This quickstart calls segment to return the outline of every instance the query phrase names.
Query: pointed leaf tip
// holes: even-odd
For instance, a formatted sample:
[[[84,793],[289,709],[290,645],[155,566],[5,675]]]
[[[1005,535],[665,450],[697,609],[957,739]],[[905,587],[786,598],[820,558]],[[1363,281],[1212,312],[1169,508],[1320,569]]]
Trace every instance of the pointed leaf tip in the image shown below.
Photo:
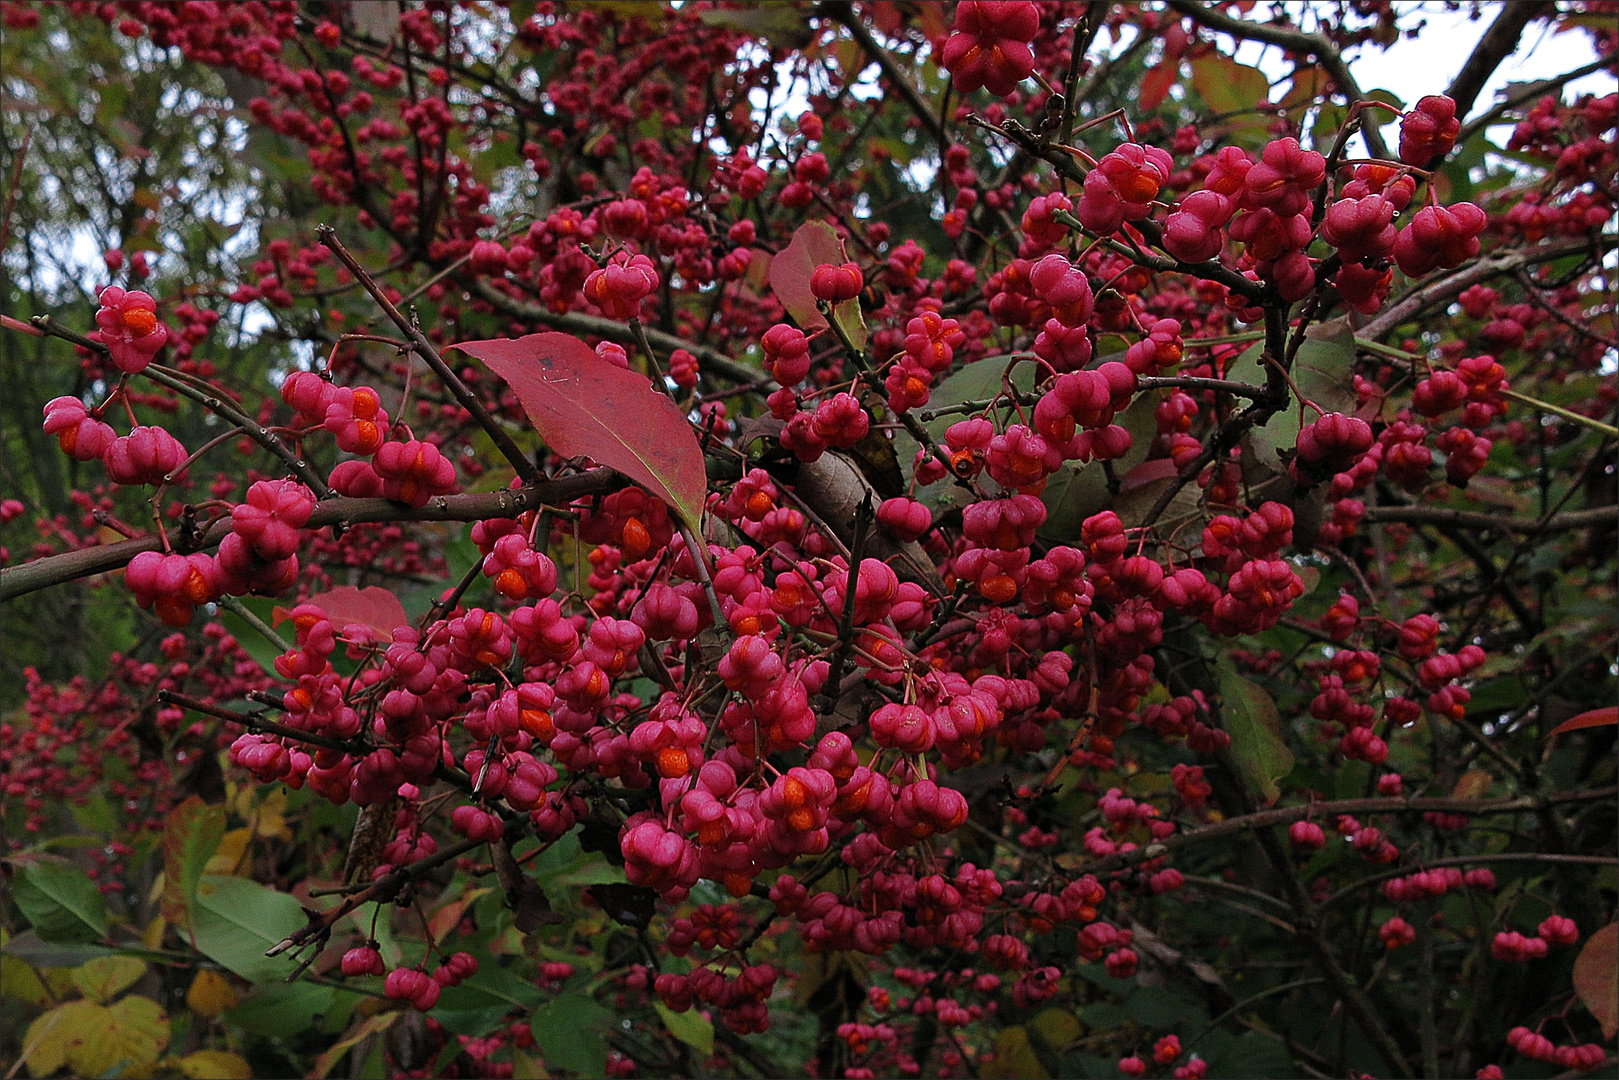
[[[1610,706],[1586,711],[1559,724],[1548,733],[1548,738],[1571,731],[1601,726],[1619,724],[1619,707]]]
[[[678,407],[643,375],[610,364],[578,338],[556,331],[516,338],[465,342],[452,346],[480,360],[511,387],[532,423],[551,449],[567,457],[587,457],[625,474],[661,499],[693,526],[700,522],[708,486],[703,457],[695,432]]]

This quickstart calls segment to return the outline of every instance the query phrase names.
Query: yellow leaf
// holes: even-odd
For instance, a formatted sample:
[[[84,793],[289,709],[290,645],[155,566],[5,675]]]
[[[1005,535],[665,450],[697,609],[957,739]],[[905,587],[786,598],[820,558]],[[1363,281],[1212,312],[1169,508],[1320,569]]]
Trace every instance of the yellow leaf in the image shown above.
[[[31,1074],[38,1077],[51,1075],[67,1064],[71,1052],[104,1023],[107,1009],[90,1001],[76,1000],[54,1008],[34,1020],[24,1035],[21,1060],[27,1064]]]
[[[1044,1040],[1045,1044],[1054,1051],[1062,1051],[1082,1034],[1083,1028],[1077,1017],[1070,1011],[1056,1007],[1046,1009],[1036,1016],[1029,1026],[1037,1037]]]
[[[98,1077],[121,1065],[121,1076],[134,1076],[156,1063],[170,1040],[170,1023],[166,1013],[154,1000],[131,994],[110,1007],[92,1006],[99,1010],[98,1022],[83,1029],[81,1039],[68,1050],[68,1062],[79,1075]]]
[[[1453,796],[1460,798],[1481,798],[1487,793],[1492,781],[1490,773],[1481,769],[1472,769],[1458,779],[1453,791]]]
[[[187,1005],[194,1013],[212,1019],[237,1005],[238,999],[237,991],[224,973],[208,969],[204,969],[197,972],[187,993]]]
[[[1011,1026],[1003,1029],[997,1037],[994,1059],[982,1075],[1003,1078],[1028,1078],[1032,1080],[1048,1080],[1050,1075],[1043,1066],[1030,1043],[1027,1032],[1023,1026]]]
[[[276,838],[289,841],[294,838],[292,832],[286,823],[285,812],[288,796],[286,789],[278,788],[263,799],[259,804],[252,819],[254,833],[260,838]]]
[[[239,817],[245,820],[251,820],[254,814],[256,802],[257,789],[252,786],[237,788],[233,785],[228,789],[228,802],[233,812]]]
[[[10,956],[0,956],[0,991],[6,996],[33,1006],[44,1007],[54,1000],[33,968],[18,958]]]
[[[811,999],[829,983],[842,984],[830,993],[838,992],[864,994],[868,979],[869,960],[863,954],[848,952],[818,952],[802,955],[799,976],[794,985],[794,1002],[802,1009],[809,1009]]]
[[[318,1057],[309,1076],[318,1080],[327,1077],[344,1056],[355,1046],[371,1036],[385,1032],[404,1014],[396,1009],[357,1021],[342,1038]]]
[[[227,1051],[199,1050],[179,1060],[178,1065],[182,1072],[192,1080],[251,1080],[253,1074],[250,1064],[239,1055]]]
[[[551,1076],[544,1068],[536,1057],[518,1048],[513,1047],[512,1054],[513,1080],[547,1080]]]
[[[247,851],[253,832],[247,828],[239,828],[227,832],[222,839],[218,848],[205,866],[204,875],[232,876],[237,874],[245,867]]]
[[[135,983],[146,973],[148,965],[143,961],[132,957],[118,956],[108,956],[91,960],[74,970],[72,978],[75,985],[86,998],[101,1004],[108,1004],[121,992]]]
[[[146,948],[155,950],[162,948],[162,941],[167,928],[167,921],[161,916],[154,916],[142,934],[142,945]]]
[[[208,859],[216,852],[226,828],[227,816],[224,807],[208,805],[199,796],[191,796],[170,810],[165,818],[163,834],[164,885],[160,911],[165,917],[179,924],[186,923],[198,879]]]
[[[74,969],[64,968],[38,969],[38,973],[47,990],[54,999],[60,1001],[72,995],[74,988],[72,976]]]

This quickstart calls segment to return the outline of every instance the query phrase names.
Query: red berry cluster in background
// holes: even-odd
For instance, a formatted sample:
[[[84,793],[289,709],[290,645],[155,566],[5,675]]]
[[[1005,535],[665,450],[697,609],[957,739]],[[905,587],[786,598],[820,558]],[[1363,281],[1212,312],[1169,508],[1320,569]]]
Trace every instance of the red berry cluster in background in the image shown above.
[[[56,325],[85,324],[75,384],[42,412],[78,491],[68,513],[0,502],[7,570],[84,577],[150,641],[63,687],[30,673],[26,709],[2,725],[7,784],[29,834],[50,828],[53,800],[91,815],[104,788],[127,820],[93,863],[100,889],[118,893],[185,790],[262,785],[289,797],[301,843],[255,835],[241,871],[296,893],[310,923],[297,943],[326,988],[374,994],[403,1034],[376,1053],[401,1075],[511,1075],[525,1063],[575,1072],[549,1009],[610,1005],[622,1025],[589,1027],[608,1075],[707,1074],[786,1044],[823,1075],[987,1075],[1039,1070],[1187,1077],[1229,1073],[1273,1024],[1226,1024],[1248,992],[1329,1025],[1285,1045],[1354,1043],[1395,1072],[1428,1065],[1399,996],[1435,972],[1476,1006],[1445,1063],[1519,1057],[1590,1072],[1607,1061],[1567,986],[1604,920],[1583,860],[1602,831],[1599,745],[1550,741],[1554,710],[1610,685],[1595,653],[1613,623],[1578,601],[1611,596],[1611,535],[1598,522],[1613,413],[1612,304],[1595,288],[1611,236],[1616,95],[1520,101],[1510,147],[1526,171],[1499,184],[1469,179],[1472,103],[1436,94],[1402,110],[1295,77],[1274,103],[1216,108],[1221,80],[1245,77],[1215,29],[1259,14],[1097,5],[1091,27],[1060,3],[962,1],[951,12],[891,3],[803,13],[809,109],[768,127],[749,111],[778,91],[785,46],[733,8],[513,5],[499,31],[474,4],[405,5],[382,44],[342,6],[75,3],[51,19],[91,20],[256,89],[241,113],[294,152],[300,187],[340,228],[268,230],[229,282],[181,283],[165,256],[112,247],[105,263],[98,308],[53,313]],[[598,378],[552,416],[471,345],[554,329],[576,337]],[[1176,94],[1124,120],[1062,96],[1112,72],[1074,49],[1090,33],[1140,34]],[[871,99],[869,128],[847,107],[849,26],[892,62],[928,57],[933,107],[915,113],[897,91]],[[237,384],[226,364],[246,304],[321,351],[280,368],[275,392]],[[1342,12],[1320,41],[1362,47],[1399,20],[1374,4],[1354,42]],[[1524,16],[1613,44],[1568,10]],[[645,407],[607,409],[608,387],[639,379]],[[932,154],[922,210],[897,193]],[[8,4],[7,32],[32,33],[42,11]],[[274,643],[255,662],[221,621]],[[569,381],[543,354],[528,375],[548,387]],[[1575,863],[1535,862],[1549,836]],[[696,496],[670,495],[695,459]]]

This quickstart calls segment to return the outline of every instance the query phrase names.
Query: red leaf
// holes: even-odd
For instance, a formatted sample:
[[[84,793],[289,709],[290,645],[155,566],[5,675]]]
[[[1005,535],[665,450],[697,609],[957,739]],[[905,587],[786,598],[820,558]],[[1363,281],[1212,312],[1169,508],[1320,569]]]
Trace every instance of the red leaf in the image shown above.
[[[1619,1031],[1619,923],[1610,923],[1594,933],[1587,941],[1575,962],[1573,973],[1573,986],[1587,1008],[1600,1024],[1605,1038],[1611,1041]]]
[[[1482,798],[1487,792],[1492,781],[1491,775],[1487,770],[1479,769],[1472,769],[1459,778],[1453,790],[1453,796],[1459,798]]]
[[[829,325],[818,309],[809,284],[812,271],[819,264],[841,265],[846,259],[843,245],[830,225],[819,221],[811,221],[799,226],[788,246],[772,258],[769,269],[770,285],[779,301],[803,330],[821,329]]]
[[[810,288],[810,278],[815,266],[822,264],[841,265],[848,261],[844,245],[830,224],[820,221],[811,221],[799,226],[788,246],[770,260],[769,281],[777,299],[805,332],[826,328],[828,324],[820,312]],[[835,305],[834,315],[858,349],[865,344],[866,330],[860,313],[858,298]]]
[[[1149,69],[1143,76],[1138,93],[1138,106],[1144,111],[1152,111],[1157,109],[1179,77],[1178,61],[1166,61]]]
[[[480,360],[511,386],[532,423],[553,451],[567,457],[584,456],[615,469],[657,495],[692,526],[699,524],[708,486],[701,448],[688,420],[668,397],[658,392],[647,377],[603,361],[590,346],[570,335],[552,332],[518,338],[464,342],[453,346]]]
[[[1619,724],[1619,706],[1610,706],[1586,711],[1557,725],[1547,736],[1550,737],[1570,731],[1594,727]]]
[[[1170,458],[1161,458],[1143,462],[1129,470],[1120,480],[1120,492],[1128,491],[1156,481],[1171,479],[1178,475],[1178,469]]]
[[[342,586],[328,592],[311,596],[302,603],[315,606],[324,611],[335,628],[340,631],[345,625],[358,624],[377,630],[384,642],[391,639],[392,631],[399,626],[409,625],[410,621],[397,597],[386,589],[376,586],[361,588]],[[276,625],[291,614],[290,610],[278,606],[274,612]]]

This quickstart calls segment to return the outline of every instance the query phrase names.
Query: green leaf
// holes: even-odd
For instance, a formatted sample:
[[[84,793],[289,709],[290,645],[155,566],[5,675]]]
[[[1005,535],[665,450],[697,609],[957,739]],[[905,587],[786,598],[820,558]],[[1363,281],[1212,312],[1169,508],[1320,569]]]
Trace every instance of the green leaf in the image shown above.
[[[840,302],[832,308],[833,318],[856,349],[863,349],[868,340],[869,332],[863,318],[858,298]]]
[[[1145,1026],[1157,1028],[1194,1027],[1207,1022],[1208,1018],[1203,1008],[1190,999],[1164,986],[1144,986],[1137,989],[1124,1004],[1124,1011],[1132,1019]]]
[[[1273,804],[1280,794],[1276,781],[1288,774],[1294,766],[1294,758],[1285,741],[1277,709],[1271,697],[1263,688],[1228,669],[1221,672],[1220,681],[1225,727],[1231,739],[1231,753],[1244,777],[1261,795],[1266,805]]]
[[[659,1001],[654,1003],[657,1011],[671,1035],[695,1050],[705,1059],[713,1055],[714,1033],[713,1023],[694,1008],[677,1013]]]
[[[608,862],[605,857],[598,854],[579,868],[556,877],[555,883],[566,888],[575,888],[592,885],[621,884],[627,882],[627,877],[622,867],[615,866]]]
[[[1316,117],[1311,126],[1311,134],[1314,144],[1318,146],[1330,146],[1336,134],[1348,119],[1348,107],[1331,101],[1323,103],[1316,113]]]
[[[1038,531],[1040,538],[1062,544],[1079,535],[1082,522],[1088,517],[1106,507],[1110,498],[1103,468],[1095,463],[1067,462],[1049,477],[1040,497],[1047,510],[1047,518]]]
[[[815,33],[806,17],[807,11],[794,4],[749,5],[741,8],[704,10],[697,14],[704,24],[734,29],[766,41],[774,48],[802,49],[814,39]],[[625,4],[626,9],[639,9],[644,13],[650,6],[643,3]]]
[[[542,1000],[542,994],[535,985],[494,962],[492,958],[480,958],[479,972],[459,985],[454,989],[470,991],[491,1003],[498,1003],[510,1008],[528,1009],[536,1005]]]
[[[338,992],[335,988],[300,981],[292,984],[270,983],[256,990],[238,1006],[225,1014],[225,1019],[231,1027],[253,1034],[279,1037],[287,1032],[314,1029],[316,1018],[331,1012]],[[344,990],[344,997],[352,998],[357,996]]]
[[[40,939],[48,942],[83,943],[105,938],[108,926],[105,902],[98,888],[80,868],[61,862],[31,859],[19,862],[12,888],[12,895],[18,908],[33,926]]]
[[[192,796],[172,809],[165,817],[163,837],[164,887],[162,902],[164,916],[172,922],[179,921],[188,910],[196,894],[197,885],[209,860],[218,848],[226,828],[226,814],[223,806],[208,806],[200,797]]]
[[[1117,1004],[1107,1001],[1098,1001],[1083,1008],[1079,1014],[1079,1018],[1084,1025],[1092,1029],[1109,1030],[1122,1027],[1128,1018],[1123,1009]]]
[[[1298,1070],[1287,1050],[1274,1038],[1256,1031],[1248,1031],[1233,1039],[1229,1046],[1220,1051],[1209,1063],[1209,1076],[1224,1078],[1280,1078],[1296,1076]]]
[[[1048,511],[1047,519],[1038,532],[1042,538],[1058,543],[1065,543],[1078,536],[1083,519],[1111,506],[1113,498],[1107,487],[1106,472],[1102,464],[1096,462],[1080,463],[1068,462],[1049,478],[1041,497]],[[1156,432],[1155,411],[1160,399],[1154,392],[1139,395],[1114,421],[1131,433],[1131,450],[1112,464],[1115,475],[1123,477],[1145,461]],[[1155,499],[1159,488],[1152,492]]]
[[[1402,99],[1389,90],[1380,88],[1363,92],[1362,96],[1364,100],[1376,101],[1391,106],[1394,111],[1382,109],[1363,110],[1363,116],[1373,118],[1379,126],[1384,126],[1400,119],[1400,114],[1406,107]]]
[[[88,833],[97,834],[89,838],[96,847],[106,842],[102,838],[117,831],[119,827],[118,817],[106,795],[98,793],[90,796],[83,805],[73,805],[71,809],[76,823]],[[60,845],[67,837],[52,837],[50,842]]]
[[[995,398],[1003,389],[1003,380],[1013,356],[997,355],[984,358],[965,366],[943,380],[931,391],[926,411]],[[936,520],[944,513],[963,508],[971,496],[947,480],[918,489],[915,497],[932,511]],[[926,421],[921,424],[936,444],[943,444],[944,434],[950,426],[975,414],[955,413]],[[1034,385],[1036,366],[1030,363],[1019,363],[1011,370],[1011,382],[1018,391],[1030,391]],[[895,437],[894,450],[899,460],[909,465],[919,446],[906,432],[900,431]]]
[[[536,986],[511,972],[486,953],[479,951],[474,953],[480,964],[478,973],[464,982],[443,992],[433,1015],[455,1034],[478,1038],[499,1027],[512,1012],[526,1013],[541,1001],[542,995]]]
[[[274,662],[283,652],[257,628],[228,606],[221,605],[217,616],[251,658],[267,673],[274,676]],[[236,603],[254,614],[267,626],[271,623],[276,602],[273,598],[244,596],[235,598]]]
[[[577,829],[564,835],[527,863],[527,874],[548,891],[561,891],[563,879],[569,875],[582,872],[593,863],[605,858],[598,852],[588,852],[582,849]],[[519,849],[513,855],[522,855]]]
[[[1224,114],[1238,113],[1257,109],[1259,105],[1268,101],[1270,86],[1268,77],[1258,69],[1241,64],[1219,52],[1208,52],[1191,61],[1193,88],[1213,112]]]
[[[304,912],[296,898],[243,878],[208,875],[200,879],[191,913],[191,931],[194,944],[203,954],[251,982],[269,982],[286,978],[297,968],[291,952],[270,958],[265,952],[308,923]]]
[[[43,940],[35,930],[28,930],[12,936],[2,949],[6,956],[15,958],[38,970],[53,968],[74,968],[96,959],[116,955],[116,951],[105,946],[91,943],[54,943]]]
[[[604,1074],[606,1061],[606,1041],[596,1027],[612,1017],[610,1010],[583,994],[565,994],[536,1009],[531,1018],[532,1030],[542,1057],[549,1067],[566,1069],[582,1076],[600,1076]]]
[[[1480,712],[1491,709],[1507,710],[1515,707],[1525,701],[1529,695],[1520,678],[1515,674],[1501,677],[1476,685],[1473,689],[1469,709]]]
[[[1294,359],[1291,375],[1300,393],[1326,412],[1353,412],[1357,399],[1354,383],[1353,363],[1355,346],[1352,332],[1345,322],[1335,320],[1310,328]],[[1286,464],[1282,456],[1296,450],[1298,432],[1305,417],[1302,402],[1292,401],[1289,405],[1272,416],[1264,427],[1255,427],[1249,434],[1248,445],[1262,466],[1274,473],[1285,471]],[[1262,345],[1256,344],[1245,351],[1228,368],[1226,378],[1257,385],[1264,385],[1269,375],[1261,361]],[[1307,418],[1314,421],[1313,410]]]

